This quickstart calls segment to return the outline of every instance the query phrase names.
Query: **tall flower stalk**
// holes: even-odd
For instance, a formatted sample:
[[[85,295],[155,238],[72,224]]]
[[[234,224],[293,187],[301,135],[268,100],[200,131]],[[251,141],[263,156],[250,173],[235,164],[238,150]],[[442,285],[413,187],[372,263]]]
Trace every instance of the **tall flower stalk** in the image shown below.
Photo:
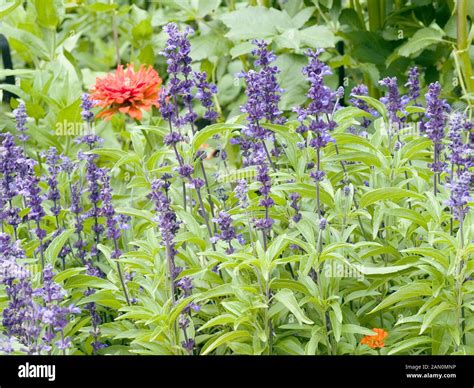
[[[175,257],[177,253],[174,240],[180,226],[175,213],[171,208],[169,199],[163,191],[164,181],[160,180],[156,180],[152,182],[151,190],[151,198],[155,205],[155,211],[157,212],[156,221],[162,237],[162,242],[165,247],[169,282],[170,286],[170,294],[173,304],[176,302],[176,288],[175,281],[179,271],[175,263]]]
[[[316,153],[316,171],[312,171],[310,175],[316,183],[316,192],[317,212],[318,218],[322,217],[322,212],[320,200],[320,182],[324,179],[325,173],[321,167],[321,151],[328,143],[336,141],[330,136],[330,132],[336,127],[336,123],[331,119],[337,104],[337,93],[332,90],[324,84],[324,77],[332,74],[329,67],[319,60],[319,56],[325,51],[321,49],[314,51],[309,49],[306,53],[309,59],[309,64],[303,68],[303,72],[310,84],[310,86],[307,96],[311,101],[305,108],[301,107],[293,108],[298,116],[299,126],[296,131],[303,135],[309,132],[312,136],[308,144],[308,137],[305,143],[315,149]]]
[[[18,106],[13,112],[15,120],[16,125],[16,129],[18,133],[18,140],[23,144],[23,148],[25,148],[25,144],[28,140],[30,136],[27,133],[28,128],[26,126],[28,117],[26,111],[26,106],[22,101]]]
[[[46,265],[42,272],[43,282],[41,288],[33,289],[30,271],[19,261],[24,258],[24,253],[17,243],[12,244],[8,235],[0,233],[0,283],[6,286],[6,291],[9,302],[8,306],[3,311],[3,320],[2,324],[10,338],[14,338],[25,347],[25,351],[29,354],[51,353],[54,347],[64,353],[71,345],[71,339],[64,335],[64,329],[69,322],[71,316],[80,313],[80,309],[71,304],[67,306],[63,304],[66,294],[62,287],[53,281],[54,273],[51,265]]]
[[[257,169],[257,174],[256,179],[260,184],[259,190],[261,197],[259,203],[264,209],[264,217],[261,217],[254,220],[255,228],[262,231],[264,249],[267,250],[267,243],[274,220],[270,216],[269,211],[274,205],[274,200],[270,197],[271,187],[271,179],[269,175],[269,170],[267,160],[263,151],[262,150],[256,155]]]
[[[350,93],[351,99],[350,97],[349,101],[352,105],[370,114],[375,117],[378,113],[372,108],[370,108],[368,104],[363,100],[357,97],[360,96],[368,96],[369,92],[367,86],[363,84],[359,84],[353,88]],[[367,136],[366,128],[368,128],[372,122],[369,118],[365,117],[362,120],[362,128],[364,129],[359,132],[359,135],[365,137]],[[355,130],[352,126],[349,130],[350,132],[354,133]]]
[[[100,181],[102,173],[96,162],[98,155],[94,154],[86,154],[80,153],[79,158],[85,160],[87,191],[88,189],[88,197],[92,207],[86,212],[85,217],[93,219],[92,231],[95,233],[95,243],[91,246],[90,253],[91,257],[95,255],[95,260],[99,261],[100,252],[98,246],[105,228],[99,221],[99,217],[101,216],[100,197],[101,188],[100,185]]]
[[[119,260],[122,251],[119,248],[119,240],[121,236],[119,218],[112,204],[112,190],[110,184],[110,177],[106,169],[102,169],[100,172],[100,181],[102,186],[100,194],[100,197],[102,201],[102,206],[101,213],[106,219],[106,224],[107,230],[106,234],[107,238],[113,241],[114,248],[110,257],[116,261],[117,271],[122,287],[127,305],[131,305]]]
[[[251,42],[257,47],[251,53],[258,58],[254,62],[255,70],[251,70],[238,74],[239,77],[244,79],[246,84],[246,92],[247,100],[245,104],[241,106],[241,111],[247,115],[247,126],[243,132],[254,144],[254,152],[258,154],[258,148],[262,147],[265,152],[269,164],[274,172],[276,168],[265,142],[265,141],[271,137],[275,140],[274,134],[262,126],[263,122],[278,124],[284,123],[285,119],[278,107],[279,102],[283,91],[279,85],[276,78],[279,71],[278,66],[271,66],[271,64],[277,58],[272,51],[268,50],[268,44],[263,41],[255,40]],[[258,146],[254,143],[261,144]]]
[[[215,86],[207,83],[205,73],[193,73],[190,65],[192,61],[190,54],[191,47],[188,37],[193,31],[189,27],[182,33],[175,23],[170,23],[163,28],[168,35],[167,42],[162,54],[167,60],[167,70],[170,77],[167,87],[162,90],[159,100],[162,117],[168,121],[170,132],[165,139],[165,144],[172,146],[179,165],[178,171],[183,180],[183,204],[186,211],[186,189],[185,180],[189,182],[190,186],[196,190],[202,217],[204,218],[210,239],[213,234],[210,224],[210,218],[207,213],[202,196],[201,189],[205,185],[212,218],[214,217],[214,208],[209,183],[202,158],[198,158],[198,163],[200,164],[204,179],[193,178],[194,168],[184,163],[184,159],[178,152],[177,145],[185,139],[179,129],[186,125],[190,125],[193,135],[196,131],[195,122],[198,116],[193,110],[194,88],[198,89],[196,95],[206,109],[205,118],[213,120],[217,117],[212,107],[212,96],[217,90]],[[185,112],[181,115],[180,108],[180,101],[185,106]],[[173,131],[173,126],[179,130]],[[214,250],[214,243],[211,242]]]
[[[43,203],[42,191],[39,185],[40,179],[34,175],[30,175],[25,183],[25,185],[21,193],[25,196],[27,205],[30,209],[28,215],[28,219],[33,221],[36,226],[35,233],[39,241],[39,245],[38,249],[40,254],[41,263],[41,267],[44,271],[45,266],[44,249],[44,239],[46,236],[46,231],[41,226],[41,222],[45,214],[42,203]]]
[[[57,231],[61,229],[59,220],[59,216],[61,211],[61,206],[60,202],[61,198],[58,186],[58,175],[60,171],[60,157],[57,153],[56,148],[52,147],[43,155],[46,159],[48,166],[48,175],[46,179],[49,189],[46,198],[52,202],[53,206],[49,207],[51,212],[55,218]]]
[[[31,161],[26,158],[22,149],[16,145],[12,134],[8,133],[2,135],[3,139],[0,148],[0,173],[2,176],[0,182],[0,199],[1,211],[0,215],[2,222],[2,227],[4,230],[4,222],[8,225],[12,226],[15,239],[17,239],[17,229],[21,221],[19,214],[20,209],[14,205],[14,199],[21,191],[25,178],[31,175],[32,166]]]
[[[400,94],[396,77],[387,77],[382,80],[379,83],[387,88],[388,92],[387,96],[381,98],[380,101],[384,103],[388,112],[388,131],[389,147],[392,147],[392,139],[395,134],[397,139],[394,145],[394,149],[395,151],[400,149],[402,145],[400,134],[400,128],[402,120],[400,113],[404,107],[404,102],[400,95]]]
[[[417,101],[420,96],[420,85],[419,72],[417,67],[415,66],[414,66],[409,69],[408,75],[408,79],[404,86],[408,88],[408,100],[412,102],[415,106],[419,105],[418,101]]]
[[[436,82],[429,85],[428,92],[425,96],[426,98],[426,111],[425,115],[427,120],[424,126],[428,138],[433,142],[434,148],[433,162],[429,166],[433,172],[433,178],[434,194],[437,195],[437,185],[439,181],[439,176],[445,167],[445,163],[441,159],[441,153],[444,147],[442,143],[445,135],[444,131],[448,114],[450,111],[450,107],[446,100],[440,99],[441,85],[437,82]]]

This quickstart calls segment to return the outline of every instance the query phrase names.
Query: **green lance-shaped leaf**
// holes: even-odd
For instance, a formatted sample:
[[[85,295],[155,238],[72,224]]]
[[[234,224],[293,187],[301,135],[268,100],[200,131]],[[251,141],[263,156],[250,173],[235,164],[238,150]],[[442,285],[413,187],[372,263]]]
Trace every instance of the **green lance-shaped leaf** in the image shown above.
[[[237,340],[237,339],[250,338],[250,334],[248,331],[244,330],[236,330],[238,331],[234,331],[226,333],[220,336],[214,341],[207,346],[202,349],[202,355],[206,355],[208,354],[218,347],[227,343]]]
[[[385,298],[380,304],[373,309],[370,313],[374,313],[378,311],[388,307],[402,300],[417,297],[426,296],[431,294],[432,290],[429,284],[423,283],[417,282],[419,283],[412,283],[401,287],[399,290]]]
[[[407,351],[411,349],[413,349],[421,345],[426,345],[432,342],[431,338],[427,336],[420,336],[422,337],[417,337],[408,339],[397,343],[398,344],[389,350],[388,355],[391,355]]]
[[[409,190],[393,187],[387,187],[378,189],[365,193],[362,197],[360,201],[360,207],[366,207],[383,200],[397,201],[403,198],[413,198],[423,200],[423,195]]]
[[[193,137],[192,142],[192,149],[196,152],[202,144],[204,144],[208,139],[217,134],[222,134],[223,132],[230,131],[243,128],[243,125],[238,124],[222,123],[216,123],[218,124],[213,124],[206,127],[201,130]]]
[[[303,311],[299,305],[292,291],[288,289],[283,289],[277,293],[274,298],[285,306],[295,317],[300,323],[313,324],[313,321],[306,317]]]
[[[54,265],[55,262],[61,250],[66,243],[68,239],[74,232],[71,228],[64,231],[52,241],[48,247],[45,252],[45,261],[50,264]]]

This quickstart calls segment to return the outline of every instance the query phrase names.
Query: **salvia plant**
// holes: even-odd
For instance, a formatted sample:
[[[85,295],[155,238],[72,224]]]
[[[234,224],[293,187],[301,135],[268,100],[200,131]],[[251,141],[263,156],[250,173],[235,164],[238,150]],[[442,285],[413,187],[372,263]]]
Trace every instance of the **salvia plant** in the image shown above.
[[[162,66],[159,73],[152,66],[121,63],[122,47],[116,47],[119,61],[115,70],[90,81],[87,92],[77,91],[74,104],[61,113],[66,118],[72,110],[80,133],[64,136],[64,144],[51,143],[43,128],[51,124],[46,118],[28,117],[35,103],[22,93],[12,100],[14,109],[0,135],[0,351],[9,354],[131,355],[135,354],[216,355],[474,354],[474,236],[472,207],[473,167],[473,122],[470,106],[450,104],[439,82],[424,83],[420,66],[410,67],[403,79],[389,73],[376,84],[357,83],[350,88],[335,87],[326,49],[311,45],[301,52],[300,65],[290,70],[300,81],[301,98],[288,107],[287,72],[272,40],[261,36],[244,43],[244,67],[234,67],[230,78],[241,92],[231,116],[220,104],[221,96],[212,68],[198,67],[193,60],[195,30],[174,22],[162,26],[159,55]],[[379,86],[380,98],[370,91]]]

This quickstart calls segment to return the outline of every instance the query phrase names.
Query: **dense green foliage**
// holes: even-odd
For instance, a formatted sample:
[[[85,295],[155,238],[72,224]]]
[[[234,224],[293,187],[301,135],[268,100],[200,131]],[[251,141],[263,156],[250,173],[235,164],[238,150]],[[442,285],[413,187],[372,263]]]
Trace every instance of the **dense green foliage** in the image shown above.
[[[54,266],[55,279],[67,292],[66,300],[84,310],[71,318],[63,333],[73,340],[67,354],[94,354],[91,317],[84,306],[94,302],[101,318],[99,340],[107,345],[97,354],[188,354],[181,344],[187,337],[196,339],[193,354],[474,354],[474,226],[472,210],[460,223],[445,202],[450,199],[449,172],[442,173],[435,189],[429,163],[433,162],[433,142],[418,132],[420,122],[426,122],[426,85],[439,80],[443,98],[471,121],[474,87],[472,75],[474,2],[466,1],[461,17],[454,1],[288,0],[186,0],[93,2],[89,1],[30,0],[6,2],[0,6],[0,32],[8,38],[13,54],[14,70],[0,70],[0,77],[15,75],[16,85],[0,84],[2,90],[15,96],[1,107],[0,125],[3,132],[17,133],[11,112],[22,100],[27,108],[29,140],[21,145],[28,156],[40,163],[34,168],[38,176],[47,176],[48,165],[40,154],[52,147],[75,161],[79,151],[98,155],[98,165],[110,169],[115,212],[132,217],[128,229],[121,232],[119,260],[111,257],[115,244],[104,236],[97,246],[100,252],[94,263],[105,276],[90,276],[72,252],[63,264],[58,256],[63,247],[76,243],[70,182],[87,183],[84,160],[70,177],[62,171],[58,178],[62,209],[58,219],[63,233],[53,236],[59,226],[45,201],[43,227],[51,241],[44,253],[46,263]],[[169,124],[155,107],[139,121],[117,113],[110,121],[95,119],[94,132],[105,140],[101,147],[90,149],[73,141],[82,132],[81,95],[95,84],[96,78],[114,70],[118,63],[151,64],[167,85],[167,60],[160,54],[168,38],[162,27],[170,22],[194,27],[190,39],[193,70],[204,71],[219,90],[213,101],[220,116],[215,124],[199,118],[196,132],[185,126],[186,141],[178,144],[180,156],[202,177],[197,150],[225,149],[228,158],[210,157],[204,161],[215,211],[226,210],[246,242],[236,242],[233,254],[226,252],[227,245],[210,239],[198,195],[192,189],[187,209],[183,204],[181,179],[174,170],[178,165],[174,151],[163,143]],[[279,106],[287,120],[283,125],[264,123],[284,150],[270,170],[273,226],[267,240],[250,222],[263,214],[255,166],[245,167],[239,146],[232,142],[248,124],[240,108],[247,100],[245,82],[234,75],[253,68],[252,39],[264,39],[277,56],[278,80],[284,90]],[[307,103],[308,83],[300,69],[307,64],[306,49],[326,48],[320,58],[334,70],[324,81],[330,88],[345,87],[344,105],[349,105],[351,88],[363,82],[368,85],[370,96],[362,97],[374,113],[343,105],[331,118],[338,124],[331,135],[336,140],[319,151],[297,146],[306,139],[296,130],[299,124],[293,108]],[[177,278],[192,277],[192,295],[170,294],[167,254],[157,223],[155,206],[150,197],[152,181],[166,173],[174,175],[168,197],[181,225],[175,237],[178,265],[184,269]],[[378,98],[386,93],[378,80],[395,75],[404,95],[408,69],[415,64],[420,69],[422,91],[419,105],[409,103],[399,114],[411,129],[400,133],[401,149],[395,149],[390,114]],[[26,257],[20,261],[31,271],[35,288],[42,284],[39,248],[42,243],[32,235],[30,222],[22,222],[15,233]],[[359,342],[376,327],[389,332],[384,347],[377,351]],[[249,207],[243,210],[235,197],[236,178],[249,180]],[[327,176],[315,185],[307,165],[319,160]],[[300,194],[301,221],[291,220],[296,213],[289,200],[292,193]],[[89,250],[94,242],[92,218],[83,223]],[[350,127],[360,128],[364,119],[370,120],[367,137],[347,132]],[[9,304],[5,287],[0,286],[0,313]],[[183,314],[190,318],[187,330],[179,330],[178,323]],[[119,268],[124,272],[126,288],[133,303],[127,303]],[[201,310],[184,313],[191,302],[199,305]],[[16,199],[24,217],[31,209]],[[320,207],[329,226],[320,228]],[[86,194],[81,197],[85,212],[91,205]],[[2,223],[3,231],[13,236],[13,227]],[[25,351],[18,342],[13,343],[16,354]],[[462,19],[467,35],[456,30]],[[195,106],[200,118],[205,110]],[[210,202],[205,198],[205,208],[210,212]],[[39,185],[47,193],[47,181]],[[449,151],[442,155],[449,162]]]

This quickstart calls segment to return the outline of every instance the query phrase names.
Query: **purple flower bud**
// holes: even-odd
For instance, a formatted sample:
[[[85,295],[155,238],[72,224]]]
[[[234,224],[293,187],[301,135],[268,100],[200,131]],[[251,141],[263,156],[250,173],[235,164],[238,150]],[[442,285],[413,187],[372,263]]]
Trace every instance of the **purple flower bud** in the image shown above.
[[[80,106],[82,110],[81,112],[81,116],[84,121],[91,124],[94,119],[94,115],[91,111],[94,105],[94,101],[90,99],[90,98],[89,94],[85,93],[81,95],[81,104]]]
[[[13,110],[13,114],[15,118],[16,124],[16,129],[18,132],[18,138],[21,142],[25,142],[29,139],[29,135],[27,135],[27,129],[26,125],[28,117],[26,112],[26,108],[24,103],[21,102],[15,110]]]
[[[313,179],[315,182],[319,182],[323,181],[323,180],[325,176],[325,172],[320,170],[316,170],[318,171],[311,172],[310,175]]]
[[[230,254],[234,252],[232,245],[232,240],[237,239],[237,237],[234,226],[232,224],[232,219],[228,213],[222,210],[217,217],[212,220],[219,226],[220,233],[215,236],[216,240],[221,240],[227,243],[229,247],[226,252]]]
[[[293,221],[297,223],[298,222],[300,221],[302,217],[301,213],[299,213],[300,209],[299,204],[299,200],[301,199],[301,195],[298,193],[291,193],[290,196],[289,195],[291,201],[290,206],[291,207],[294,209],[295,209],[296,213],[293,217]]]
[[[238,181],[234,191],[235,196],[238,200],[239,205],[242,209],[246,209],[249,205],[248,200],[248,188],[247,181],[243,179]]]
[[[407,82],[404,86],[408,88],[408,95],[410,100],[413,101],[414,105],[417,105],[417,99],[419,98],[420,94],[420,89],[419,74],[418,69],[415,65],[409,69],[408,78]]]
[[[370,107],[365,101],[355,96],[368,96],[368,87],[363,84],[359,84],[352,89],[350,94],[352,98],[348,101],[356,107],[366,112],[370,113],[374,117],[378,116],[378,112]],[[362,127],[367,129],[371,123],[370,119],[364,117],[362,121]]]
[[[199,99],[202,105],[206,110],[204,118],[210,121],[215,121],[218,116],[217,112],[214,110],[213,97],[217,92],[217,87],[213,84],[209,84],[207,81],[207,74],[204,72],[195,72],[193,73],[195,85],[197,89],[196,98]]]
[[[451,164],[458,167],[458,169],[466,169],[470,168],[473,164],[472,155],[472,151],[471,147],[469,143],[464,143],[463,138],[463,132],[468,122],[463,120],[462,114],[458,112],[454,114],[449,123],[449,128],[450,128],[448,133],[449,143],[448,147],[450,151]]]
[[[449,200],[445,201],[447,205],[452,207],[454,212],[455,219],[462,221],[470,208],[466,204],[473,199],[470,196],[470,189],[473,182],[473,177],[469,171],[466,170],[461,172],[458,176],[454,177],[453,182],[449,183],[446,185],[450,190],[450,195]]]
[[[183,136],[180,133],[176,132],[171,132],[164,137],[164,144],[168,146],[172,146],[175,145],[184,140]]]
[[[386,105],[391,123],[398,123],[401,121],[399,115],[398,117],[398,112],[402,111],[404,107],[401,100],[396,77],[387,77],[380,81],[379,82],[380,85],[387,87],[388,91],[388,97],[383,97],[379,100]]]
[[[321,218],[320,220],[319,227],[321,230],[325,230],[327,226],[327,220],[325,218]]]
[[[182,165],[176,169],[180,175],[181,176],[184,178],[188,178],[190,179],[194,171],[194,169],[191,165],[185,164]]]

